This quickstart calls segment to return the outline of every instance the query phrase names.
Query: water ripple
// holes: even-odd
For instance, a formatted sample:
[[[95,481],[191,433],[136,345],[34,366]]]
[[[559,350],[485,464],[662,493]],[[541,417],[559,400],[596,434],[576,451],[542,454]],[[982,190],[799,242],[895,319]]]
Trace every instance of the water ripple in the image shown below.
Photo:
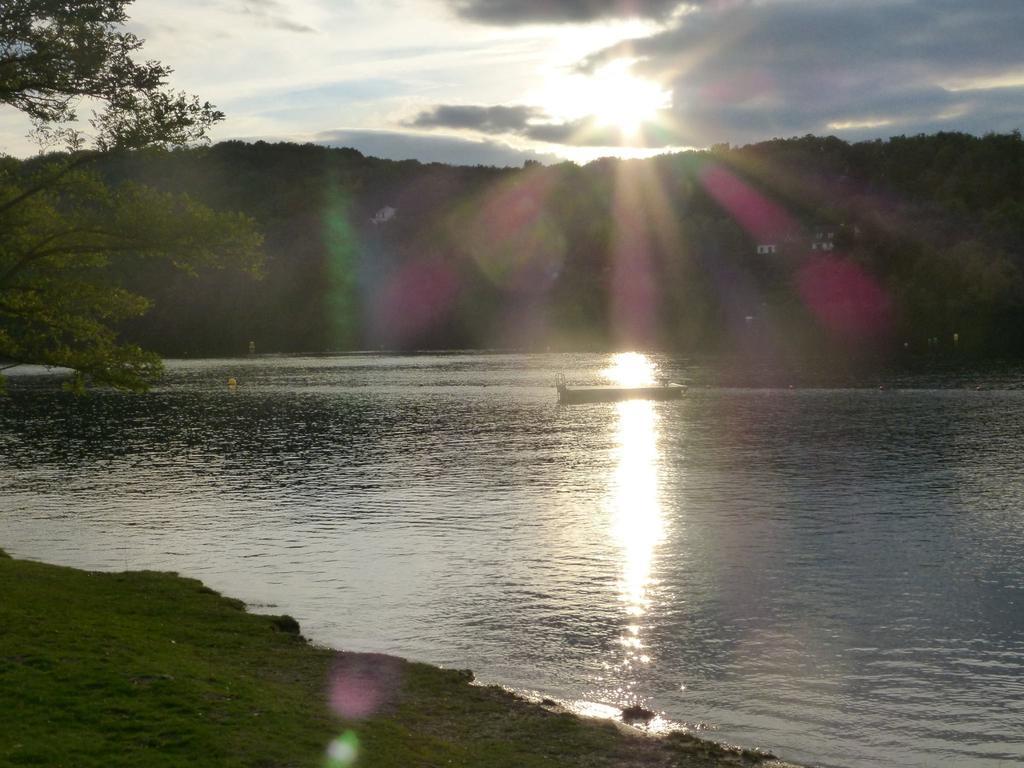
[[[789,758],[827,766],[997,766],[1024,761],[1024,518],[1019,514],[1024,500],[1024,394],[1020,369],[889,371],[887,392],[874,381],[832,381],[827,371],[810,372],[791,390],[792,372],[707,366],[655,356],[660,374],[692,384],[684,401],[623,409],[613,404],[570,409],[555,406],[551,384],[560,370],[579,383],[597,383],[609,360],[601,355],[461,355],[363,356],[172,362],[167,381],[145,398],[99,392],[79,400],[56,392],[40,377],[18,377],[0,408],[0,544],[12,553],[93,568],[155,568],[181,571],[263,607],[294,614],[314,640],[348,648],[387,652],[477,671],[481,678],[596,708],[640,700],[678,722],[700,724],[729,742],[764,746]]]

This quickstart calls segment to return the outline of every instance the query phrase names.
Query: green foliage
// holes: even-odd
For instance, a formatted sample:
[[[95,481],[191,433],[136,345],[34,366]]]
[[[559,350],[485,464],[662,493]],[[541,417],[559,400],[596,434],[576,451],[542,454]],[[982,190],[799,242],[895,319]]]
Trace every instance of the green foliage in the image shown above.
[[[0,104],[9,104],[36,120],[40,137],[45,143],[60,142],[80,149],[83,139],[74,126],[77,105],[85,98],[103,106],[92,116],[93,140],[98,149],[184,144],[204,137],[209,127],[224,116],[211,105],[187,94],[171,92],[164,86],[171,69],[155,61],[136,62],[133,57],[142,46],[142,40],[120,28],[126,20],[125,8],[132,0],[6,0],[0,7]]]
[[[258,269],[260,237],[245,216],[215,213],[184,195],[161,193],[130,183],[107,186],[96,172],[84,170],[117,149],[179,146],[198,141],[223,114],[198,98],[166,89],[169,68],[155,61],[134,61],[143,41],[122,29],[130,0],[9,0],[0,5],[0,102],[26,113],[34,122],[41,145],[66,144],[73,154],[53,156],[21,166],[7,159],[0,168],[0,363],[32,363],[70,368],[74,373],[67,387],[80,393],[89,382],[133,390],[143,390],[162,370],[158,355],[119,341],[116,325],[149,309],[150,301],[124,286],[124,277],[154,261],[167,261],[189,275],[205,268],[231,266],[253,274]],[[84,100],[100,105],[89,122],[94,132],[89,143],[78,128],[76,108]]]
[[[231,266],[254,274],[258,269],[260,238],[248,218],[238,214],[218,214],[183,195],[167,194],[128,182],[109,188],[92,172],[79,168],[60,173],[74,163],[73,157],[46,163],[24,178],[9,169],[0,176],[0,360],[71,368],[76,373],[69,386],[79,392],[87,382],[134,390],[144,389],[161,371],[160,358],[133,345],[119,343],[114,325],[148,310],[150,301],[122,286],[120,276],[164,260],[189,273],[210,266]],[[39,187],[39,177],[50,180],[29,197],[22,197],[24,190]],[[4,202],[21,199],[17,205],[6,207]]]

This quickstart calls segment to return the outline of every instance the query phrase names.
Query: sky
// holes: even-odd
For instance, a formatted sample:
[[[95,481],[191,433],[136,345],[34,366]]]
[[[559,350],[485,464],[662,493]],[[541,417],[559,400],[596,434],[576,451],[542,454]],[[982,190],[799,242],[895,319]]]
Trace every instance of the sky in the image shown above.
[[[520,165],[526,160],[586,162],[599,156],[642,156],[727,142],[733,145],[808,134],[833,135],[852,141],[940,131],[1007,132],[1024,127],[1024,0],[628,0],[137,0],[129,9],[131,30],[146,40],[145,55],[173,67],[172,85],[212,101],[228,115],[210,138],[309,142],[352,147],[373,156],[459,164]],[[21,157],[35,152],[23,116],[0,108],[0,151]]]

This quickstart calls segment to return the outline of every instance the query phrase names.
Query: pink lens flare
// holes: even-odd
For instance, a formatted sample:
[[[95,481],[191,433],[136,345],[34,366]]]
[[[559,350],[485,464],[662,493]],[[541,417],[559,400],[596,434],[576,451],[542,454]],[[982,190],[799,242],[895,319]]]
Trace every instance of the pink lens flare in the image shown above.
[[[397,659],[377,654],[341,654],[331,674],[329,693],[329,702],[332,710],[344,719],[351,720],[364,719],[374,714],[395,697],[401,685],[401,662]]]
[[[373,316],[378,338],[386,343],[399,345],[413,341],[420,335],[436,327],[451,311],[458,294],[460,281],[458,276],[452,267],[438,260],[412,262],[405,265],[386,282],[376,296]]]
[[[715,164],[706,166],[700,173],[700,179],[708,194],[750,235],[761,242],[773,241],[797,230],[796,222],[786,210],[726,168]]]
[[[797,289],[804,303],[825,328],[849,340],[862,340],[881,334],[891,326],[892,304],[884,288],[860,266],[853,262],[832,256],[811,259],[797,273]]]

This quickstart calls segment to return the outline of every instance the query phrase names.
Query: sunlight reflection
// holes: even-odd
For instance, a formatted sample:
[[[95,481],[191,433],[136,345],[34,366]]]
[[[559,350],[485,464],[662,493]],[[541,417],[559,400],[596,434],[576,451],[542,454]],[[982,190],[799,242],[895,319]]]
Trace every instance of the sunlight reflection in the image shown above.
[[[657,433],[657,413],[652,402],[634,400],[617,403],[617,463],[609,500],[612,536],[622,552],[622,567],[618,594],[629,620],[618,642],[624,655],[616,668],[625,680],[617,695],[623,704],[635,704],[638,696],[633,668],[650,663],[642,634],[643,626],[642,618],[651,607],[651,574],[656,548],[664,536],[664,523],[659,497]],[[623,386],[650,384],[654,380],[656,368],[646,356],[636,353],[624,353],[613,357],[613,364],[602,373],[614,382]]]
[[[599,373],[614,384],[625,387],[651,385],[655,383],[656,366],[644,354],[633,352],[613,354],[611,364]]]
[[[620,598],[626,605],[626,612],[633,617],[644,615],[649,605],[647,590],[654,549],[663,536],[663,523],[658,496],[656,429],[656,416],[653,404],[645,401],[627,401],[618,404],[619,420],[618,430],[619,458],[614,482],[612,532],[624,555],[622,582],[620,586]],[[633,648],[641,648],[638,625],[634,621],[627,629],[629,633],[623,644]]]

